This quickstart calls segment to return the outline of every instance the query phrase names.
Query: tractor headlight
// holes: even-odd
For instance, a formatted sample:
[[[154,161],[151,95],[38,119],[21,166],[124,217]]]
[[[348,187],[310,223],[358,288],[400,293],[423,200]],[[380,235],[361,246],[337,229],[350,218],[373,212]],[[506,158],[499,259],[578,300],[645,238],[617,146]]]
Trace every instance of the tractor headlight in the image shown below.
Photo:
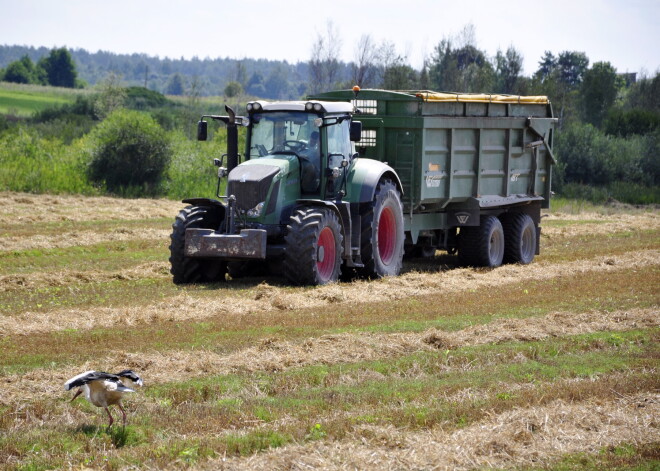
[[[305,105],[305,110],[307,111],[311,111],[320,112],[325,111],[323,105],[320,103],[316,102],[307,102]]]
[[[246,106],[246,110],[249,112],[256,112],[261,111],[262,107],[260,103],[256,102],[248,102]]]
[[[252,218],[256,218],[260,216],[262,212],[265,205],[265,202],[261,202],[258,204],[253,208],[248,210],[247,212],[247,216]]]

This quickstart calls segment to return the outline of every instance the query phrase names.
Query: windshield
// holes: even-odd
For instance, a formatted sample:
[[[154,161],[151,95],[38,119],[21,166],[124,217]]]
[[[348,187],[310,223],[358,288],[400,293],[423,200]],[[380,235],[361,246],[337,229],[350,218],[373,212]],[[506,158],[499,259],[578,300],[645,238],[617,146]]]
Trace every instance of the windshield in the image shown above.
[[[252,127],[249,155],[252,159],[278,153],[290,153],[299,154],[308,148],[313,133],[318,133],[318,129],[313,122],[318,116],[309,112],[281,112],[257,113],[251,117]]]

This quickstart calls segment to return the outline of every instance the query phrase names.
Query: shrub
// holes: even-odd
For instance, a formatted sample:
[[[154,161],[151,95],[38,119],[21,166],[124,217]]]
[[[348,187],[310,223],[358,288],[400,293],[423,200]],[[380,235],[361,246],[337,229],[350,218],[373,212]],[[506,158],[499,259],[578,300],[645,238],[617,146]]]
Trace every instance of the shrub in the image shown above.
[[[657,166],[656,162],[657,140],[654,140],[654,135],[642,136],[633,135],[626,139],[607,135],[588,124],[572,123],[565,127],[557,136],[554,149],[559,161],[557,176],[557,182],[560,188],[563,183],[579,183],[591,185],[604,186],[619,181],[623,181],[652,186],[657,179]]]
[[[194,197],[212,197],[216,194],[217,184],[217,170],[213,163],[213,158],[218,158],[226,152],[226,133],[224,127],[218,127],[217,123],[211,122],[209,128],[209,140],[204,142],[188,139],[182,131],[172,132],[174,153],[167,175],[167,182],[163,185],[169,197],[175,199]],[[239,136],[239,149],[243,148],[245,136],[243,132]],[[224,178],[220,192],[224,195],[226,179]]]
[[[126,106],[131,109],[144,110],[166,106],[172,103],[165,96],[158,92],[142,87],[133,86],[126,89]]]
[[[86,179],[84,169],[79,159],[80,153],[77,142],[67,146],[59,139],[48,139],[41,137],[37,131],[21,125],[17,125],[13,128],[4,132],[0,137],[0,191],[12,191],[42,193],[62,193],[95,194],[95,190]]]
[[[620,109],[612,109],[608,115],[604,127],[607,134],[615,136],[626,137],[636,134],[641,135],[654,132],[660,128],[660,113],[650,111],[641,109],[624,110]]]
[[[90,133],[91,145],[91,158],[88,169],[89,178],[94,182],[104,184],[108,190],[121,194],[130,193],[135,196],[135,187],[141,187],[143,193],[154,194],[159,191],[158,187],[171,159],[172,149],[168,136],[158,124],[148,115],[139,112],[126,110],[116,110]]]
[[[240,83],[235,81],[231,81],[225,86],[224,90],[224,94],[226,97],[231,98],[235,97],[243,93],[243,89],[241,84]]]

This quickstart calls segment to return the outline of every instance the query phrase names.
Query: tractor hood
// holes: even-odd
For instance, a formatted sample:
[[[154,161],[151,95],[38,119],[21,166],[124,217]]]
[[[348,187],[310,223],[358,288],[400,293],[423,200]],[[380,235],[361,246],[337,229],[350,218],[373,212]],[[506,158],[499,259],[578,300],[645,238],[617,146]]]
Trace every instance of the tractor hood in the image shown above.
[[[244,162],[233,169],[228,176],[227,196],[235,195],[237,210],[246,212],[256,207],[261,203],[267,204],[270,200],[275,205],[282,179],[286,179],[286,185],[299,182],[299,167],[298,158],[293,155],[280,155],[276,157],[265,157]],[[289,181],[295,179],[295,182]]]

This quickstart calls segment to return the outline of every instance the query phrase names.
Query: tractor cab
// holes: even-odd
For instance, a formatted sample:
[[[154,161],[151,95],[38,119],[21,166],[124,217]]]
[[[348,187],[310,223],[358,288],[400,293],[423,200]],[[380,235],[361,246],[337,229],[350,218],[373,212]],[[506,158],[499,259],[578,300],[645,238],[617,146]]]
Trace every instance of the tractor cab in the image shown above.
[[[292,161],[290,169],[293,177],[286,180],[289,185],[297,184],[302,198],[336,199],[345,181],[345,169],[349,167],[354,155],[353,141],[358,140],[361,127],[360,123],[351,124],[351,118],[354,108],[350,103],[340,102],[270,102],[255,101],[247,104],[248,117],[247,156],[248,161],[257,160],[264,163],[273,159],[283,159]],[[298,181],[294,182],[296,176]]]
[[[227,126],[227,168],[223,167],[224,157],[215,160],[218,170],[217,200],[206,198],[190,198],[183,201],[191,205],[180,212],[173,226],[170,262],[175,283],[224,280],[227,272],[232,279],[260,265],[275,273],[281,273],[296,284],[323,284],[337,281],[341,272],[367,277],[395,275],[400,271],[403,248],[403,217],[400,199],[400,183],[392,168],[381,162],[356,157],[354,142],[360,141],[362,122],[352,120],[355,109],[350,102],[309,100],[286,102],[253,101],[246,105],[247,116],[237,116],[227,107],[228,116],[204,115],[198,125],[198,139],[205,140],[207,132],[207,119],[223,121]],[[238,125],[247,128],[245,160],[239,164],[238,145]],[[222,194],[220,181],[227,176],[226,193]]]

